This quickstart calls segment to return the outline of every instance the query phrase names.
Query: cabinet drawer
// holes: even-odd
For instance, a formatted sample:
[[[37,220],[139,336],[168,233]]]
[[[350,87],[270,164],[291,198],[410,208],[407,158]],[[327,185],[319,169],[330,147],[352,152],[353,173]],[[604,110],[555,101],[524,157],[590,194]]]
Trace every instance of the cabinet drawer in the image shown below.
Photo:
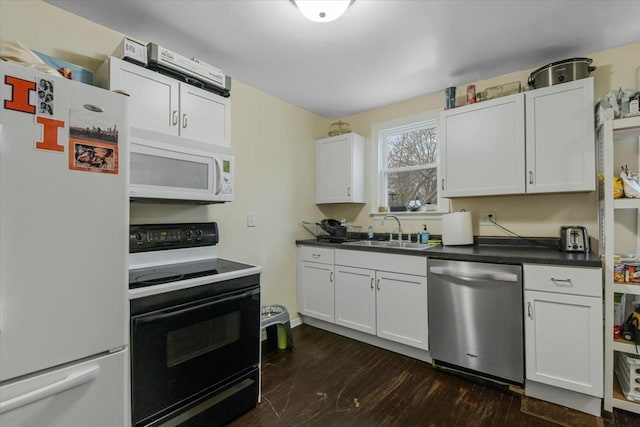
[[[326,248],[307,246],[299,246],[299,256],[302,261],[308,261],[321,263],[328,264],[334,264],[334,249],[330,248]]]
[[[524,288],[528,290],[534,290],[587,296],[602,297],[602,273],[600,268],[576,267],[572,267],[541,265],[530,265],[526,264],[523,266]]]

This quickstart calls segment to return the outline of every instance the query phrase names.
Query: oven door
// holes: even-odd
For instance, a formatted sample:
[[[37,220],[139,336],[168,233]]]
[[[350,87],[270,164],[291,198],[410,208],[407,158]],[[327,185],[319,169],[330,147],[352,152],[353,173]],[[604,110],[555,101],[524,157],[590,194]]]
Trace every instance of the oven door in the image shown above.
[[[256,368],[259,364],[260,322],[260,301],[259,286],[178,305],[132,316],[131,332],[132,392],[134,425],[146,424],[163,416],[190,400],[196,399],[225,382]]]

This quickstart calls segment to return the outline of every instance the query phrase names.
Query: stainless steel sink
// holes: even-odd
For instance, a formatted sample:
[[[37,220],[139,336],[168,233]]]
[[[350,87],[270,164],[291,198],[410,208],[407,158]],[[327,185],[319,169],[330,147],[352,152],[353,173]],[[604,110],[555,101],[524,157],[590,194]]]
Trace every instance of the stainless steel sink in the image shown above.
[[[361,241],[347,242],[343,244],[348,245],[370,247],[375,247],[405,249],[409,249],[418,250],[429,249],[435,246],[432,245],[421,243],[402,241],[403,242],[394,241],[359,240]]]

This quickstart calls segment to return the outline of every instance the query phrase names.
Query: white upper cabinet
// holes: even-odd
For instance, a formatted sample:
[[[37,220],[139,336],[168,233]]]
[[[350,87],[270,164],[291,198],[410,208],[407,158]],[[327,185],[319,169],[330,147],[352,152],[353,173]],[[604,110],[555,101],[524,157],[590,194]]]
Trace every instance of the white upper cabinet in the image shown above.
[[[442,178],[441,189],[444,197],[458,197],[512,194],[595,191],[595,154],[593,108],[593,77],[521,93],[444,111],[441,116],[441,135],[440,146]]]
[[[526,135],[527,193],[541,193],[595,190],[595,150],[593,102],[594,91],[592,77],[532,91],[526,94]]]
[[[192,139],[230,147],[230,98],[225,98],[216,94],[185,83],[180,83],[180,124],[178,125],[180,136]]]
[[[363,137],[354,133],[349,133],[342,135],[316,140],[315,144],[316,186],[316,203],[365,203],[365,141]]]
[[[524,141],[524,93],[517,94],[445,111],[440,122],[441,189],[444,197],[451,197],[506,194],[520,194],[525,192],[524,173],[525,162]]]
[[[130,120],[131,126],[171,135],[183,137],[202,142],[225,146],[230,146],[230,98],[226,98],[134,64],[110,56],[96,73],[96,82],[101,86],[111,90],[125,91],[130,97]]]

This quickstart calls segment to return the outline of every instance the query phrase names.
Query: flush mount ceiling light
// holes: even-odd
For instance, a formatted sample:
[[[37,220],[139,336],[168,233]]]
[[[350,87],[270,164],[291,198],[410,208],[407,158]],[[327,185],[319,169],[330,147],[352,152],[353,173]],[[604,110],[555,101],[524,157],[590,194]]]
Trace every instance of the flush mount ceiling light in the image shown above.
[[[342,16],[347,9],[353,4],[355,0],[290,0],[300,11],[305,17],[313,21],[322,23],[332,21]]]

